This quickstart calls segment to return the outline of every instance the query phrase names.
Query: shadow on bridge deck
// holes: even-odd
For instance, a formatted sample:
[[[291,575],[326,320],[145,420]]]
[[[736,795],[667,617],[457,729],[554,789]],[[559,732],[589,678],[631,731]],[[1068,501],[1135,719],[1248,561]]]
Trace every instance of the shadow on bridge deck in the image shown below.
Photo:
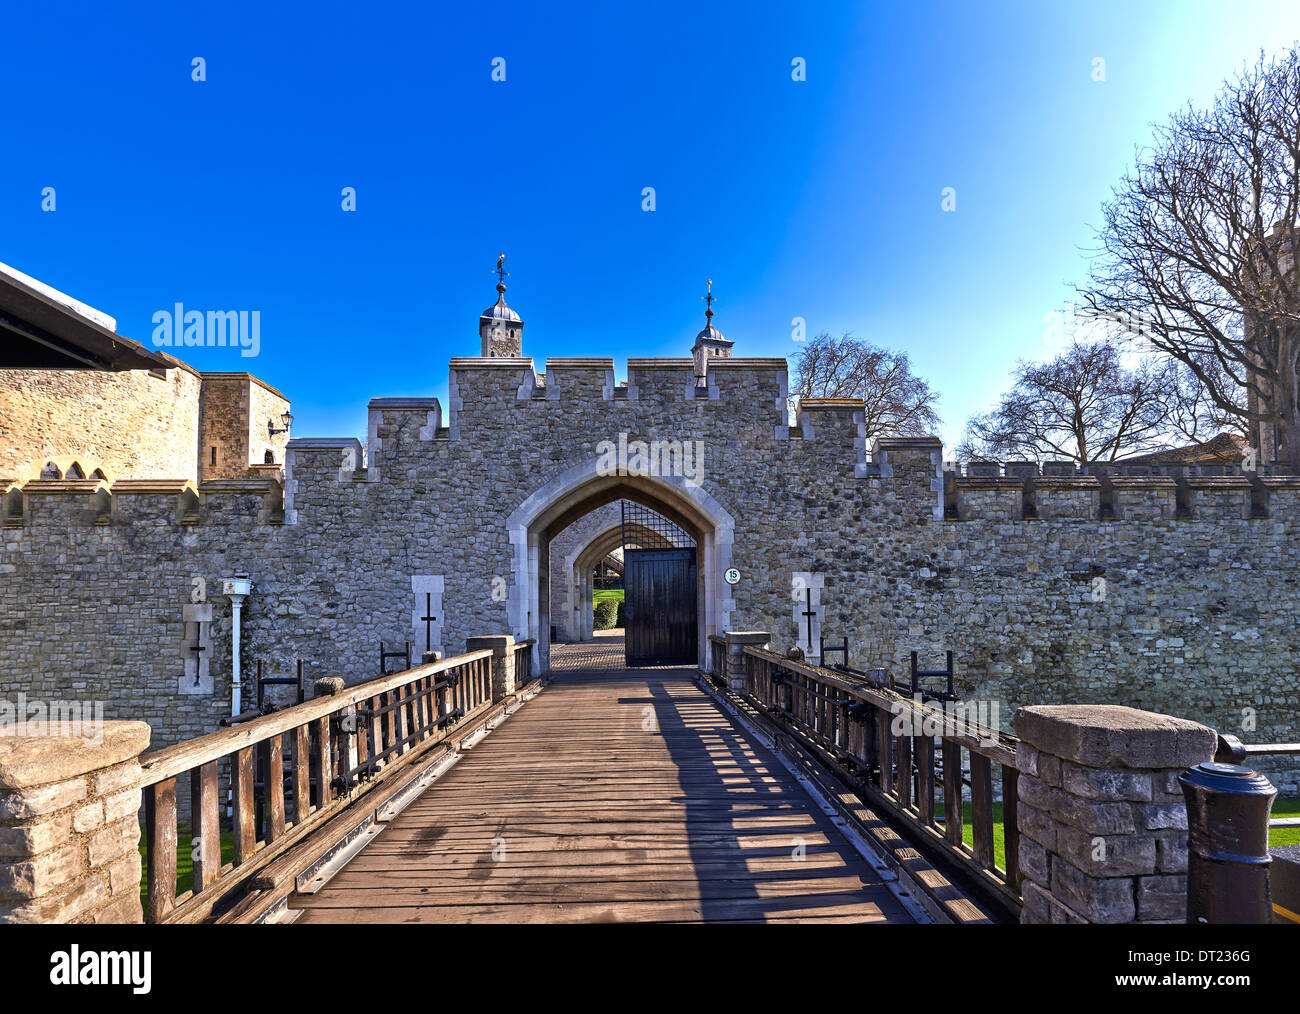
[[[593,644],[555,647],[552,684],[479,744],[413,803],[316,895],[293,898],[301,922],[529,922],[910,922],[909,916],[888,889],[783,768],[739,730],[695,682],[693,668],[622,669],[622,638],[603,637]]]

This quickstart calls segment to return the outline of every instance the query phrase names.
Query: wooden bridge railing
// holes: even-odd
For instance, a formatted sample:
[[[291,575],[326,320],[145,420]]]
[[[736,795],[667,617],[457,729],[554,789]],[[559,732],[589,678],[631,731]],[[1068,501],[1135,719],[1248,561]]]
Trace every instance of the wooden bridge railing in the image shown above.
[[[712,679],[715,685],[726,688],[726,664],[727,648],[725,638],[715,635],[709,635],[708,640],[710,646],[712,666]]]
[[[147,901],[144,914],[148,922],[182,922],[207,918],[232,891],[367,791],[376,775],[402,766],[452,736],[452,727],[492,708],[492,650],[480,650],[375,679],[145,755],[141,760],[145,815]],[[183,778],[191,798],[192,890],[177,894],[177,790]],[[227,809],[233,848],[232,862],[222,862],[222,808]]]
[[[835,772],[918,833],[919,837],[969,871],[1009,909],[1018,909],[1020,880],[1018,859],[1016,738],[968,720],[967,713],[917,701],[850,675],[795,661],[762,649],[745,646],[746,696],[771,718],[792,731]],[[1005,868],[995,862],[994,764],[1000,765]],[[972,812],[972,845],[963,841],[963,789],[968,789]],[[942,826],[936,814],[937,804],[943,807]]]
[[[537,640],[531,638],[516,643],[513,650],[514,684],[517,688],[523,686],[532,681],[532,648]]]

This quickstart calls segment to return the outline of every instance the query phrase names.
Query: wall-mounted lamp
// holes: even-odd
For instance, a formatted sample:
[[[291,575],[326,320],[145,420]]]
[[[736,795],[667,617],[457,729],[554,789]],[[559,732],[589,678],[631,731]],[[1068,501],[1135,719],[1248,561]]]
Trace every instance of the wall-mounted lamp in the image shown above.
[[[281,417],[283,424],[283,428],[275,428],[273,420],[268,420],[268,433],[270,437],[283,433],[288,433],[293,419],[292,414],[286,410]]]

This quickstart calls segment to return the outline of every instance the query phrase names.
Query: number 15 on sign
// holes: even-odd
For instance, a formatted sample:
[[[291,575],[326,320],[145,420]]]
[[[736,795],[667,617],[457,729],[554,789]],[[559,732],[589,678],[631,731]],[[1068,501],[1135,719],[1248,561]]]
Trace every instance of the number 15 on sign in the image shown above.
[[[733,586],[737,585],[741,579],[741,573],[736,567],[732,567],[725,570],[723,577],[727,584]]]

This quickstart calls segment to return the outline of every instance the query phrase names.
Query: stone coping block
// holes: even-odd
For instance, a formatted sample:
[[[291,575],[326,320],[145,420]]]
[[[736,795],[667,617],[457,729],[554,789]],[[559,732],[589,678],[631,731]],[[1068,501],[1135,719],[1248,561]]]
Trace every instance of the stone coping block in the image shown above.
[[[1252,485],[1251,480],[1245,476],[1221,476],[1187,475],[1176,480],[1181,484],[1193,489],[1214,490],[1250,489]]]
[[[205,480],[197,486],[200,493],[224,494],[235,493],[264,494],[281,485],[277,478],[253,475],[245,477],[214,479]]]
[[[16,735],[0,735],[0,789],[21,789],[67,780],[136,759],[148,746],[151,733],[149,725],[138,721],[104,721],[99,741],[82,738],[80,729],[68,723],[56,723],[66,734]]]
[[[1121,475],[1107,477],[1106,484],[1116,490],[1177,489],[1177,483],[1174,479],[1166,476],[1150,475]]]
[[[394,397],[392,398],[372,398],[368,404],[368,408],[393,409],[401,409],[405,408],[425,410],[440,409],[440,403],[438,397]]]
[[[179,494],[187,491],[196,492],[196,483],[189,479],[120,479],[111,484],[111,489],[114,496],[135,495]]]
[[[873,445],[873,456],[880,450],[903,449],[907,448],[931,450],[942,450],[942,440],[937,437],[881,437],[876,439]]]
[[[952,489],[973,491],[986,490],[1001,490],[1019,492],[1023,490],[1025,481],[1018,477],[972,476],[954,477],[948,481]]]
[[[727,631],[725,637],[727,645],[763,645],[769,643],[771,639],[770,631]]]
[[[287,449],[296,451],[316,449],[352,449],[360,453],[362,445],[358,439],[353,437],[343,438],[295,438],[288,440]]]
[[[1195,722],[1116,705],[1041,705],[1019,708],[1012,721],[1016,735],[1039,751],[1086,766],[1148,769],[1185,768],[1212,758],[1217,740],[1216,731]]]
[[[96,493],[102,489],[106,490],[110,489],[110,485],[106,480],[96,479],[68,480],[32,479],[23,484],[22,489],[29,495],[84,495]]]
[[[628,357],[627,364],[629,371],[636,367],[651,368],[667,368],[694,369],[694,360],[690,357]],[[719,358],[718,362],[726,361]]]
[[[708,369],[736,369],[747,368],[770,369],[788,369],[789,364],[786,359],[771,357],[733,357],[716,358],[708,360]]]
[[[546,372],[550,373],[555,368],[594,368],[608,370],[614,370],[614,361],[612,357],[547,357],[545,360]]]
[[[532,357],[452,357],[449,362],[449,368],[453,370],[476,369],[507,369],[518,370],[523,369],[534,370],[534,361]]]
[[[855,411],[863,409],[865,404],[861,399],[847,398],[801,398],[799,405],[801,411],[825,411],[842,410]]]
[[[1100,490],[1101,484],[1096,476],[1082,475],[1066,475],[1048,474],[1043,476],[1033,477],[1028,480],[1028,485],[1031,490]]]
[[[1292,476],[1259,476],[1252,479],[1252,484],[1271,490],[1300,490],[1300,477]]]
[[[500,657],[504,656],[514,648],[515,642],[513,635],[481,635],[467,638],[466,645],[466,652],[489,649],[493,651],[495,656]]]
[[[967,463],[965,471],[965,475],[970,478],[997,478],[1003,475],[1002,465],[998,461],[982,460],[974,460]]]

